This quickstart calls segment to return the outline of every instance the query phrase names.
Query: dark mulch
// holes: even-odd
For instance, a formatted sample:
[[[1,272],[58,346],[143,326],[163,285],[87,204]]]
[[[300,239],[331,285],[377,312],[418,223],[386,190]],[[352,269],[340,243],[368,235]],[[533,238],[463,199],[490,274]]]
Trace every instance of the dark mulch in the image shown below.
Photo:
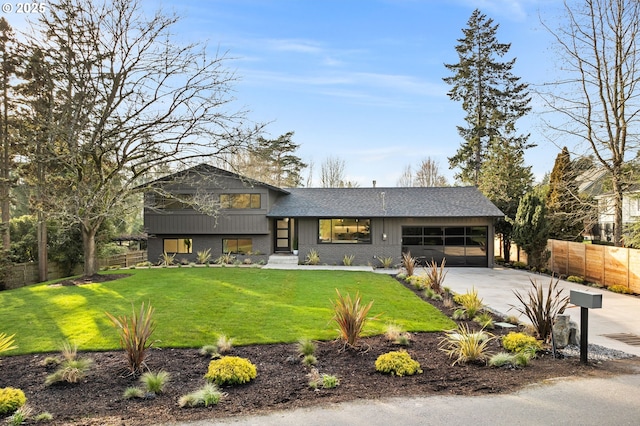
[[[437,347],[443,333],[418,333],[412,335],[412,341],[407,350],[422,366],[423,374],[409,377],[393,377],[375,372],[374,362],[381,353],[401,349],[381,336],[362,339],[362,350],[342,350],[342,344],[337,342],[318,342],[316,367],[320,372],[338,376],[341,384],[335,389],[314,391],[308,385],[309,369],[300,363],[295,344],[257,345],[233,348],[232,355],[249,358],[258,368],[258,376],[252,383],[223,389],[228,394],[217,407],[180,409],[177,404],[178,397],[202,386],[209,359],[200,355],[197,349],[151,349],[147,364],[152,371],[166,370],[171,374],[171,379],[164,393],[152,399],[123,400],[123,390],[139,383],[124,373],[125,362],[123,352],[85,353],[81,355],[94,359],[94,363],[87,377],[80,383],[46,387],[43,380],[56,367],[45,367],[42,362],[48,354],[5,357],[0,360],[0,388],[9,386],[23,389],[35,413],[50,412],[54,417],[53,424],[96,425],[137,425],[186,420],[210,419],[258,413],[361,399],[404,396],[497,394],[509,392],[546,379],[570,376],[599,377],[633,371],[638,359],[582,365],[577,358],[555,359],[548,353],[543,354],[524,369],[493,368],[482,365],[456,365]],[[499,343],[494,341],[490,351],[499,352]],[[449,310],[440,306],[449,315]]]

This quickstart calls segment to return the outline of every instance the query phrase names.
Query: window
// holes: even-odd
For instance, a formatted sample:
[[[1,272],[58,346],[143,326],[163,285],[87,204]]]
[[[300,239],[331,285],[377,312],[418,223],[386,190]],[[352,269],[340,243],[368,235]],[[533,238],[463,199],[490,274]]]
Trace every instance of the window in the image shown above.
[[[261,194],[253,194],[244,193],[240,194],[220,194],[220,203],[222,208],[227,209],[261,209]]]
[[[319,243],[371,243],[371,220],[362,218],[345,218],[341,219],[319,219],[319,235],[318,239]]]
[[[188,238],[174,238],[170,239],[163,239],[163,248],[164,252],[169,253],[182,253],[180,254],[192,253],[192,239]]]
[[[233,239],[222,239],[223,247],[223,253],[240,254],[246,254],[252,252],[252,239],[240,238]]]
[[[187,209],[192,208],[192,195],[188,194],[176,194],[176,197],[171,197],[165,196],[155,195],[155,203],[154,207],[161,209],[172,210],[176,210]]]

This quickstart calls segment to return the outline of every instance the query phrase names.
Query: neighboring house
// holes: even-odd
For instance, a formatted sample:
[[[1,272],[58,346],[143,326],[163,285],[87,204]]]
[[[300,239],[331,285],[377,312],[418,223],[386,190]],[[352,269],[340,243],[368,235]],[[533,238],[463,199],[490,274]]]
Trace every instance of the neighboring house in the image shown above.
[[[184,204],[173,202],[165,197],[147,196],[155,201],[156,208],[145,207],[144,221],[148,236],[148,258],[153,261],[164,253],[176,253],[176,259],[195,260],[197,252],[210,248],[214,258],[226,252],[251,257],[253,261],[267,260],[269,255],[291,254],[297,247],[301,263],[312,249],[318,251],[322,264],[341,264],[345,255],[354,255],[354,265],[380,264],[378,258],[391,257],[399,264],[402,253],[408,251],[422,261],[440,261],[445,257],[448,266],[493,266],[493,244],[487,244],[494,240],[494,220],[505,215],[474,187],[398,188],[278,188],[207,165],[202,165],[154,182],[167,192],[181,196],[202,197],[218,212],[214,215],[203,214]]]
[[[595,168],[591,170],[583,173],[578,179],[580,193],[586,194],[592,197],[597,203],[597,222],[592,228],[590,233],[587,237],[591,239],[610,242],[613,240],[615,219],[614,221],[614,197],[612,192],[606,189],[607,172],[602,168]],[[636,185],[632,185],[623,193],[622,212],[622,221],[623,227],[640,220],[640,188]]]

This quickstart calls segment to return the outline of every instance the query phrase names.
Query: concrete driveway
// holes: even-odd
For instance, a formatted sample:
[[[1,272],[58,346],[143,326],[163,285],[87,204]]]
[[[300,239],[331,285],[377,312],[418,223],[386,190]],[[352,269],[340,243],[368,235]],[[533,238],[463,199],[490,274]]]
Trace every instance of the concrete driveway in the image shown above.
[[[513,291],[517,291],[524,295],[531,287],[530,279],[544,284],[546,289],[552,277],[517,270],[502,268],[448,268],[446,277],[443,285],[458,293],[465,293],[473,288],[477,290],[485,305],[502,314],[519,315],[517,311],[511,308],[512,305],[520,305]],[[569,295],[570,289],[594,292],[603,294],[602,309],[589,309],[589,319],[588,342],[594,344],[623,351],[640,357],[640,346],[635,346],[606,336],[617,334],[627,334],[639,336],[638,340],[640,344],[640,297],[619,294],[561,280],[558,287],[563,289],[563,294]],[[570,314],[573,321],[580,324],[580,307],[571,307],[564,312]]]

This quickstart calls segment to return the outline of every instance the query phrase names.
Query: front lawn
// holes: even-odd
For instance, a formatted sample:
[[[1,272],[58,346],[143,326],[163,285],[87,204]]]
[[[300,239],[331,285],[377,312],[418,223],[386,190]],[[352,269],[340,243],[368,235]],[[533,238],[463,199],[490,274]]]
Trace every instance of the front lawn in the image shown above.
[[[0,292],[0,333],[15,334],[18,348],[6,354],[15,354],[56,351],[64,340],[76,342],[81,350],[109,350],[119,348],[117,335],[106,316],[106,311],[116,315],[131,315],[132,303],[137,307],[149,301],[154,308],[157,326],[154,336],[159,347],[198,347],[215,342],[219,334],[223,333],[235,339],[237,345],[283,342],[293,342],[303,337],[327,341],[338,337],[332,320],[332,305],[337,289],[343,294],[360,292],[364,303],[374,299],[371,315],[381,314],[379,320],[368,324],[366,335],[383,333],[386,322],[396,322],[408,331],[438,331],[455,327],[454,323],[433,307],[421,300],[391,277],[367,272],[332,271],[270,270],[239,268],[169,268],[128,270],[129,277],[103,283],[78,286],[52,286],[47,283],[34,285],[15,290]]]

